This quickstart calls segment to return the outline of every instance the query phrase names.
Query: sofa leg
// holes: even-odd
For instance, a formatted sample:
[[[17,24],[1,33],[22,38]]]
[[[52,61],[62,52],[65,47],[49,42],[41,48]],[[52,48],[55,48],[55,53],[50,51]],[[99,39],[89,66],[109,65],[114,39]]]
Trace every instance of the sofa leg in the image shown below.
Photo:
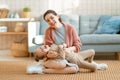
[[[116,55],[117,55],[117,59],[120,60],[120,52],[117,52]]]

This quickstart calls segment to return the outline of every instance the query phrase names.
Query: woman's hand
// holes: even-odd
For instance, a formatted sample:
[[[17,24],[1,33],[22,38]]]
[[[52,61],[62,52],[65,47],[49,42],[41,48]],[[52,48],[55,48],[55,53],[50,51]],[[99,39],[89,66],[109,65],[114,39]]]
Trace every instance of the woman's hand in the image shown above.
[[[57,46],[60,48],[66,48],[67,46],[67,44],[63,43],[64,44]]]
[[[73,51],[74,53],[74,48],[76,47],[70,47],[68,48],[64,48],[65,54],[65,58],[69,57],[69,54],[70,56]]]
[[[65,54],[65,58],[67,58],[71,52],[72,51],[68,48],[64,48]]]

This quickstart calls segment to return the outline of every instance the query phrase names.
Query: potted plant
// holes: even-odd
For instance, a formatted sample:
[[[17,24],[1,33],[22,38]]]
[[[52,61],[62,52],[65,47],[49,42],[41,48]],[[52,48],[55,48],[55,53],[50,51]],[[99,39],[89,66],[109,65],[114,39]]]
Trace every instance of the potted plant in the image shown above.
[[[30,18],[31,17],[30,12],[31,14],[31,9],[29,7],[25,7],[24,9],[23,7],[22,17],[25,18]]]

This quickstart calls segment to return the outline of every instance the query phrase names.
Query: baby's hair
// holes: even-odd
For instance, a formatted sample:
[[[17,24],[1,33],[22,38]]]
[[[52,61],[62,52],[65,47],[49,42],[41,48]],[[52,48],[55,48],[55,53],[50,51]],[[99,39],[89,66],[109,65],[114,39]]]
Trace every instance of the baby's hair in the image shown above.
[[[43,59],[44,56],[38,57],[36,54],[35,57],[35,61],[38,62],[39,62],[40,59]]]

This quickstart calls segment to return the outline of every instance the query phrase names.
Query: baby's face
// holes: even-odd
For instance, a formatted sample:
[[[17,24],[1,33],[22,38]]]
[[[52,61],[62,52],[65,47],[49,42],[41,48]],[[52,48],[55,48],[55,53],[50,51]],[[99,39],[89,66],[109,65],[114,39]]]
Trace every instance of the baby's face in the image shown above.
[[[38,49],[36,52],[37,56],[40,57],[44,57],[44,55],[46,55],[50,48],[48,45],[44,45],[39,48]]]
[[[46,53],[47,52],[49,51],[50,47],[47,45],[45,45],[41,47],[41,51]]]

